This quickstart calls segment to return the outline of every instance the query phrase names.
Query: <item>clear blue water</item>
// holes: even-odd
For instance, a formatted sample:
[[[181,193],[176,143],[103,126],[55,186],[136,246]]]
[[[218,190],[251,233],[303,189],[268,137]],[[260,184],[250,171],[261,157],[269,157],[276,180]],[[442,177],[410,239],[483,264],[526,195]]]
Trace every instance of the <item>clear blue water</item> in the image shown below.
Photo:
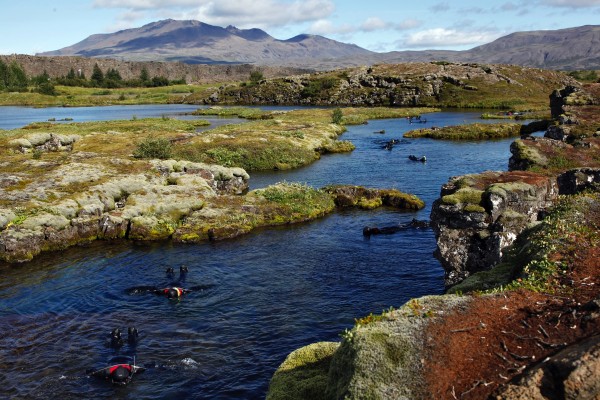
[[[8,130],[22,127],[34,122],[45,122],[53,119],[58,123],[80,122],[114,120],[129,120],[134,118],[169,117],[185,119],[199,118],[185,114],[208,106],[203,106],[183,104],[158,104],[156,105],[136,105],[92,107],[50,107],[42,108],[11,106],[0,107],[0,129]],[[223,118],[205,116],[201,118],[211,121],[213,125],[223,121]],[[261,107],[265,109],[292,109],[295,107]],[[228,123],[235,123],[241,120],[228,118]]]
[[[233,240],[195,245],[116,243],[98,243],[42,256],[30,263],[16,266],[0,266],[0,360],[0,396],[5,398],[242,399],[264,398],[270,377],[289,352],[314,341],[339,340],[339,333],[352,326],[355,318],[393,306],[398,307],[411,298],[443,292],[443,269],[432,256],[436,241],[431,230],[416,230],[363,238],[363,226],[384,226],[407,222],[413,218],[428,219],[431,203],[438,197],[441,185],[452,175],[506,169],[511,140],[484,142],[445,142],[422,139],[403,140],[390,151],[382,149],[383,141],[401,137],[404,131],[416,127],[404,119],[372,121],[367,125],[350,127],[341,139],[352,141],[357,147],[354,153],[327,155],[313,165],[293,171],[251,174],[251,186],[255,188],[283,180],[304,182],[319,187],[336,182],[386,188],[392,187],[419,195],[428,205],[420,212],[401,212],[389,209],[341,211],[317,221],[286,227],[263,229]],[[116,354],[135,355],[138,364],[149,367],[124,388],[85,376],[86,369],[104,367]],[[145,285],[164,287],[177,280],[166,276],[165,268],[186,265],[190,271],[181,285],[185,287],[204,286],[176,302],[149,294],[130,295],[130,288]],[[109,333],[116,326],[125,332],[128,326],[136,326],[143,337],[135,349],[126,345],[118,351],[105,346]],[[477,120],[479,113],[445,112],[426,116],[433,125],[441,126]],[[427,163],[409,161],[408,154],[427,155]],[[385,128],[385,135],[372,133]]]

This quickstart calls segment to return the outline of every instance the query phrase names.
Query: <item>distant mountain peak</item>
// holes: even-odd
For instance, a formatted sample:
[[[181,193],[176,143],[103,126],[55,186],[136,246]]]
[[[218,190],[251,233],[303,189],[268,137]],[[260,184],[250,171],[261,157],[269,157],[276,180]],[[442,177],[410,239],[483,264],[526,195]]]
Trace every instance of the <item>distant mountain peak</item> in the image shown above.
[[[230,25],[225,28],[225,30],[235,35],[243,38],[247,40],[255,41],[269,39],[273,39],[269,34],[262,30],[257,28],[245,29],[240,29],[232,25]]]
[[[322,36],[310,34],[300,34],[285,40],[276,39],[259,28],[241,29],[231,24],[225,28],[207,24],[200,21],[166,19],[146,24],[142,27],[128,29],[113,33],[92,35],[80,42],[62,49],[38,54],[44,56],[77,56],[111,58],[134,61],[178,61],[190,63],[249,63],[261,65],[275,65],[300,66],[304,68],[329,69],[344,66],[354,66],[381,63],[398,63],[418,61],[447,61],[509,64],[552,69],[600,69],[600,25],[593,25],[557,30],[543,31],[517,32],[498,39],[493,42],[465,51],[445,51],[437,50],[376,53],[352,44],[343,43]]]

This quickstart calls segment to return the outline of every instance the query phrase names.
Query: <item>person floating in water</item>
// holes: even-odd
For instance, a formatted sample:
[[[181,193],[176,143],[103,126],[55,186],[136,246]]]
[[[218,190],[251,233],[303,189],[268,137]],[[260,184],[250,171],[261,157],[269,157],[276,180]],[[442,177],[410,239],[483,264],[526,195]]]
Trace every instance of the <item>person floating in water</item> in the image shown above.
[[[114,384],[124,386],[128,384],[136,373],[145,371],[144,367],[136,366],[135,361],[132,363],[120,363],[107,366],[97,370],[88,370],[87,374],[94,377],[103,378]]]
[[[192,292],[192,290],[179,287],[166,287],[168,288],[159,289],[155,289],[154,288],[153,293],[159,295],[163,295],[170,299],[174,299],[179,298],[188,293]]]

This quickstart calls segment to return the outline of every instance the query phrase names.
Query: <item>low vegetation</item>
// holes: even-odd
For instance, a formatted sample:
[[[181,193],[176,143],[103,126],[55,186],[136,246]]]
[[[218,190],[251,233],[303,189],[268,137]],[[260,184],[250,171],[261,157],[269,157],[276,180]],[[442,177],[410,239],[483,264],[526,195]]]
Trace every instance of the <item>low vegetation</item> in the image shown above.
[[[479,140],[498,139],[519,136],[521,131],[521,125],[516,123],[504,124],[485,124],[475,123],[477,124],[462,125],[439,128],[430,128],[414,130],[405,133],[403,136],[409,138],[427,138],[447,140]]]
[[[407,63],[394,65],[386,64],[315,73],[260,81],[257,85],[236,84],[224,85],[210,94],[196,93],[188,97],[187,101],[208,104],[245,104],[258,105],[262,104],[291,105],[295,104],[331,106],[349,106],[353,105],[370,106],[490,108],[519,112],[528,111],[544,111],[548,109],[548,92],[571,83],[576,83],[574,79],[562,73],[514,66],[473,64],[443,63]]]
[[[362,108],[343,108],[342,124],[332,123],[332,111],[328,109],[304,109],[285,112],[267,112],[254,108],[235,107],[231,108],[211,107],[212,108],[198,110],[197,114],[237,116],[251,120],[247,123],[235,125],[226,125],[174,144],[173,151],[176,157],[198,162],[215,163],[226,166],[241,167],[249,171],[260,170],[287,169],[296,168],[313,162],[326,153],[348,152],[354,150],[352,142],[336,140],[345,130],[344,124],[347,118],[359,119],[365,122],[369,119],[406,117],[432,111],[432,109]]]

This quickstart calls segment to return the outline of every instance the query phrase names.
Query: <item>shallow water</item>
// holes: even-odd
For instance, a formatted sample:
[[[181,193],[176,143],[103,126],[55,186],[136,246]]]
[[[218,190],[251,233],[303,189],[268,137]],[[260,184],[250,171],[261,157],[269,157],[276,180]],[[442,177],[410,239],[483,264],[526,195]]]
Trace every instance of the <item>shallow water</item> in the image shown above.
[[[418,212],[401,212],[387,209],[338,212],[320,220],[294,226],[264,229],[234,240],[196,245],[101,243],[46,255],[25,265],[0,267],[0,325],[4,334],[0,341],[0,397],[27,398],[130,398],[247,399],[264,398],[271,375],[289,352],[303,345],[322,340],[339,340],[339,333],[352,326],[355,318],[393,306],[399,306],[411,298],[443,292],[443,270],[432,255],[436,243],[431,230],[410,230],[390,235],[363,237],[362,227],[394,225],[416,218],[428,219],[431,204],[439,194],[440,187],[450,176],[482,171],[506,169],[511,139],[489,142],[446,142],[423,139],[402,140],[390,151],[382,149],[383,141],[401,137],[403,132],[416,126],[402,119],[375,121],[348,129],[341,139],[353,141],[358,148],[351,154],[327,155],[310,166],[293,171],[252,174],[251,185],[254,189],[281,180],[305,182],[317,187],[335,183],[355,184],[381,188],[393,187],[416,194],[426,201],[427,208]],[[117,354],[135,355],[137,363],[150,368],[125,387],[117,387],[85,376],[85,369],[103,367]],[[206,286],[176,302],[150,294],[130,294],[133,287],[146,285],[164,287],[179,279],[166,277],[165,268],[186,265],[190,271],[181,285],[185,287]],[[118,351],[105,346],[110,331],[116,327],[126,332],[128,326],[137,326],[142,338],[136,349],[126,345]],[[428,125],[441,126],[476,120],[480,113],[447,112],[427,115]],[[427,163],[409,161],[408,154],[427,155]],[[385,135],[372,133],[385,128]]]

